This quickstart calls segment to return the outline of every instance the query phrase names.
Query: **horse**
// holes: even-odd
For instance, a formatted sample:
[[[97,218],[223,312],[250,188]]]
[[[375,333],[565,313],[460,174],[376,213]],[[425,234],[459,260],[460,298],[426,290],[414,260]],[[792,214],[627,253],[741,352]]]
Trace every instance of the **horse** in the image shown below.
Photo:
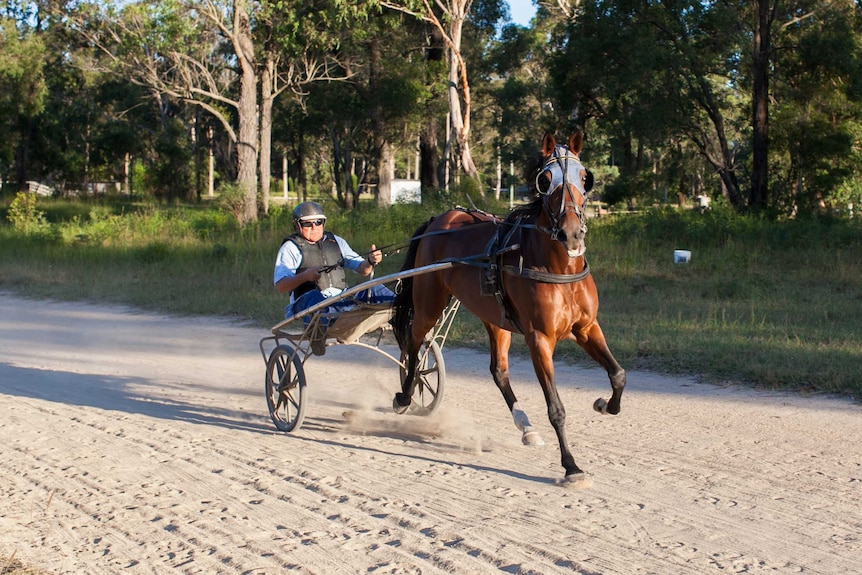
[[[427,220],[412,236],[402,271],[440,262],[455,262],[454,266],[404,279],[393,303],[393,331],[406,363],[401,391],[395,394],[392,407],[397,414],[406,412],[415,388],[419,348],[452,296],[482,321],[489,337],[491,374],[505,401],[525,445],[542,445],[543,441],[518,403],[510,385],[508,355],[512,333],[522,333],[547,404],[548,416],[558,439],[565,483],[587,482],[586,475],[576,464],[566,440],[565,411],[555,383],[553,356],[558,341],[572,339],[606,370],[611,384],[611,398],[597,398],[592,407],[603,414],[619,415],[626,374],[609,349],[597,318],[599,303],[596,286],[585,257],[586,214],[585,210],[586,194],[592,186],[592,176],[579,161],[584,135],[577,129],[565,145],[558,145],[552,133],[544,133],[541,151],[533,165],[531,186],[535,196],[530,203],[513,209],[505,220],[479,210],[453,209]],[[480,245],[486,250],[477,254]]]

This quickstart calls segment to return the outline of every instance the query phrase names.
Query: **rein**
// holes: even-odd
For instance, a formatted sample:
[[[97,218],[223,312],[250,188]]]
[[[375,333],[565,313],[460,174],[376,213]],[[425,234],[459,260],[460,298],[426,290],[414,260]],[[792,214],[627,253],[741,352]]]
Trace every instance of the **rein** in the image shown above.
[[[431,232],[427,232],[413,237],[406,242],[394,243],[382,246],[374,251],[382,251],[386,257],[387,256],[397,253],[402,249],[407,247],[413,242],[428,237],[447,234],[462,231],[462,228],[448,228],[450,229],[439,230]],[[495,220],[486,221],[479,220],[472,225],[476,225],[491,224],[498,225],[503,222],[493,221]],[[383,251],[394,247],[395,249],[388,251]]]
[[[573,274],[560,274],[523,267],[523,261],[520,266],[504,265],[498,267],[501,271],[508,274],[544,283],[559,284],[574,283],[582,281],[591,274],[588,262],[584,256],[584,270]],[[497,264],[491,262],[506,253],[520,249],[520,245],[516,244],[494,251],[498,243],[500,234],[496,235],[497,240],[492,240],[485,252],[461,258],[448,258],[436,263],[451,263],[482,268],[497,268]],[[548,229],[535,224],[504,220],[492,215],[495,219],[475,221],[473,225],[483,225],[492,224],[497,227],[508,226],[512,228],[508,235],[507,240],[517,229],[533,229],[552,235]],[[414,241],[433,236],[442,235],[463,231],[465,228],[450,228],[425,233],[412,237],[408,242],[399,244],[393,243],[377,249],[382,250],[393,247],[397,249],[385,252],[386,256],[396,253]],[[553,163],[553,159],[547,163]]]

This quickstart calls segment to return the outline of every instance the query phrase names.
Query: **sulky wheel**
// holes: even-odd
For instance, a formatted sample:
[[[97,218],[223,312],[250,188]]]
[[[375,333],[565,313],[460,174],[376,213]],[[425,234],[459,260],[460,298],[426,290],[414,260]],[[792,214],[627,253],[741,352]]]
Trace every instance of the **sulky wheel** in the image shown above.
[[[416,375],[417,380],[410,407],[410,412],[416,415],[426,416],[432,413],[439,405],[442,400],[446,377],[445,366],[441,350],[437,343],[427,339],[420,350],[420,360]],[[405,375],[405,371],[402,367],[400,371],[402,385]],[[402,354],[401,363],[405,363],[406,359]]]
[[[301,427],[304,417],[307,398],[306,380],[302,363],[295,349],[290,346],[282,344],[276,347],[269,356],[266,367],[265,390],[268,407],[272,420],[279,431],[289,432],[297,430]]]

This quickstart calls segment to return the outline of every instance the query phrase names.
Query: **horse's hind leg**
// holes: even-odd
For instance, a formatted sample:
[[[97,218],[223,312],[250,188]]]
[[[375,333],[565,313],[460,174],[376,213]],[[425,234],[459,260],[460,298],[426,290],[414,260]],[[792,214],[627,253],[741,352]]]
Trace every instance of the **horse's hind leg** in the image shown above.
[[[536,446],[545,444],[539,434],[532,426],[527,415],[518,405],[517,400],[511,388],[509,375],[508,358],[508,352],[511,342],[511,333],[490,324],[483,322],[489,337],[491,363],[490,370],[497,387],[501,392],[512,415],[515,425],[522,433],[522,444]]]
[[[595,322],[586,332],[578,332],[573,329],[573,335],[577,343],[594,359],[605,369],[608,374],[612,390],[611,399],[598,398],[594,403],[594,409],[602,413],[615,415],[620,413],[621,407],[621,397],[626,384],[626,373],[613,356],[607,344],[600,326]]]
[[[419,352],[426,335],[433,328],[449,301],[450,296],[439,282],[433,282],[433,278],[428,276],[422,276],[416,278],[412,287],[414,295],[413,317],[405,354],[405,373],[401,391],[395,394],[393,402],[393,408],[396,413],[402,414],[406,412],[411,403],[416,383],[416,373],[418,368]],[[414,294],[424,294],[417,299]]]

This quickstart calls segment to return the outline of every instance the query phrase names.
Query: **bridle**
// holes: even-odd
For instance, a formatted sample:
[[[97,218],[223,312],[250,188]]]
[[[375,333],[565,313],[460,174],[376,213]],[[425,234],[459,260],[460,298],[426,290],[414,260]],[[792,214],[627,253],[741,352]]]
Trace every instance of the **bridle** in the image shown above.
[[[542,197],[544,208],[551,222],[551,227],[535,226],[540,230],[550,235],[552,240],[557,240],[561,231],[560,222],[569,208],[574,212],[578,219],[581,231],[585,234],[587,230],[585,213],[576,200],[574,193],[568,184],[572,184],[586,201],[587,191],[581,178],[581,170],[585,170],[577,155],[573,153],[565,146],[556,146],[552,155],[539,169],[536,178],[536,190]],[[556,213],[551,210],[550,198],[561,185],[563,191],[559,209]],[[550,174],[551,180],[546,192],[541,191],[540,178],[546,174]]]

